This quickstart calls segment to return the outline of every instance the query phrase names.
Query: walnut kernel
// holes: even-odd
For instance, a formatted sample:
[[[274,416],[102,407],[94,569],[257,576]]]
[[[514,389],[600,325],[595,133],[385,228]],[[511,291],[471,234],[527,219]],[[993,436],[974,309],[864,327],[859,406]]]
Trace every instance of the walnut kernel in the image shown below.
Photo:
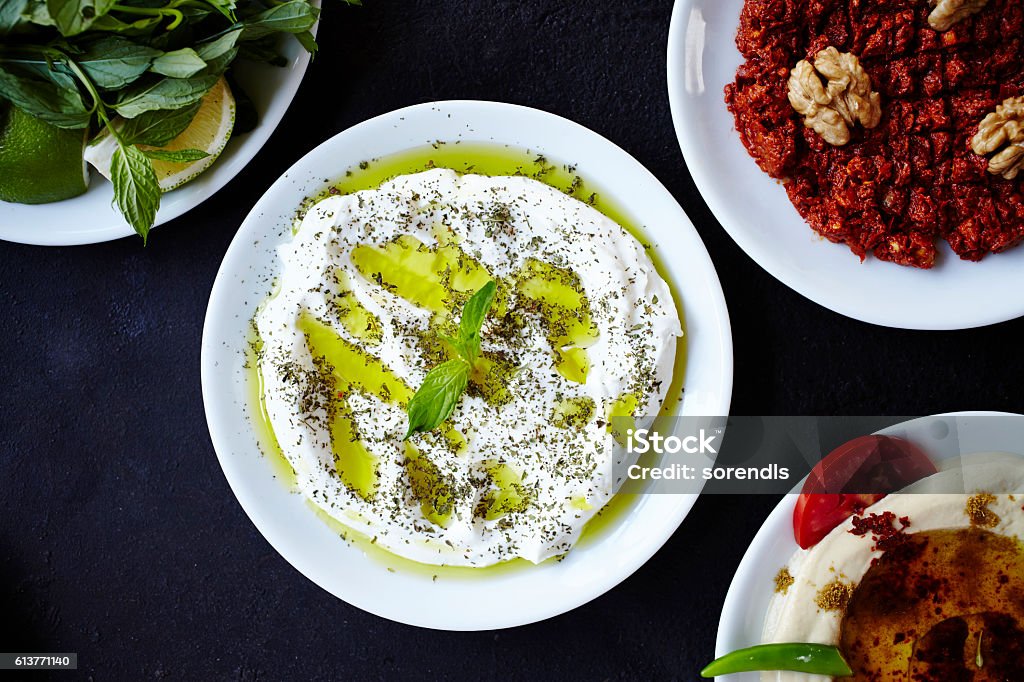
[[[1009,180],[1015,179],[1024,168],[1024,96],[1007,99],[983,119],[976,134],[972,139],[972,148],[975,153],[984,156],[996,152],[989,160],[988,170],[990,174],[999,175]]]
[[[934,8],[929,17],[929,23],[932,28],[938,31],[943,32],[950,30],[955,24],[982,10],[989,0],[930,0]]]
[[[850,142],[850,127],[858,123],[869,129],[877,126],[881,118],[880,94],[872,92],[871,79],[854,54],[840,53],[834,46],[817,53],[813,66],[806,60],[801,60],[791,72],[789,82],[789,100],[794,109],[804,116],[804,124],[822,136],[830,144],[838,147]]]

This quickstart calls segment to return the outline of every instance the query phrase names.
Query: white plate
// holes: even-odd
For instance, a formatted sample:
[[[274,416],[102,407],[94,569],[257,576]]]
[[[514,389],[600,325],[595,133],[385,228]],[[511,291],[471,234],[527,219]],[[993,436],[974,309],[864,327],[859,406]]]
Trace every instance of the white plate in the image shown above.
[[[235,76],[259,113],[259,125],[254,130],[232,139],[215,163],[198,177],[176,190],[163,194],[154,227],[178,217],[200,204],[219,190],[247,165],[267,141],[282,119],[296,92],[309,62],[309,54],[290,36],[282,36],[280,52],[289,61],[285,67],[279,67],[237,60],[234,67]],[[40,205],[30,205],[0,202],[0,240],[46,246],[98,243],[136,234],[113,205],[113,185],[92,169],[89,189],[83,194],[70,200]]]
[[[604,593],[638,569],[674,532],[695,502],[696,496],[650,495],[643,498],[614,526],[604,530],[601,540],[573,550],[564,561],[466,579],[441,578],[434,582],[429,576],[389,571],[383,563],[344,543],[302,500],[273,478],[270,465],[260,454],[247,411],[243,354],[250,318],[266,293],[278,263],[273,248],[289,239],[291,219],[301,200],[361,161],[420,147],[436,140],[490,142],[528,148],[558,162],[577,164],[580,175],[609,194],[642,225],[661,253],[682,299],[688,335],[688,367],[681,413],[692,415],[726,415],[731,395],[732,349],[728,316],[717,275],[696,230],[668,191],[637,161],[609,141],[575,123],[541,111],[493,102],[454,101],[419,105],[374,118],[338,134],[305,156],[271,187],[247,217],[228,250],[213,288],[204,330],[201,365],[204,401],[212,439],[225,475],[244,510],[273,547],[305,576],[346,602],[389,619],[415,625],[448,630],[494,629],[529,623],[570,610]]]
[[[798,549],[791,522],[798,494],[789,494],[779,503],[759,530],[739,565],[724,602],[716,643],[716,657],[732,651],[761,643],[762,632],[773,590],[773,580],[779,569],[784,566]],[[1024,441],[1024,416],[990,412],[962,412],[919,418],[880,430],[878,434],[908,437],[921,444],[933,458],[940,460],[973,452],[1019,452]],[[1000,416],[1009,418],[1006,429],[985,428],[984,420],[962,423],[955,429],[942,427],[964,416]],[[760,682],[759,672],[721,676],[717,679],[732,682]],[[949,438],[949,433],[958,433],[958,439]],[[794,490],[802,489],[802,481]]]
[[[1024,247],[989,256],[979,263],[961,261],[943,241],[938,264],[930,271],[898,266],[869,257],[863,264],[845,245],[833,244],[816,235],[792,206],[782,186],[759,169],[742,144],[724,100],[724,87],[731,82],[742,59],[734,41],[743,0],[677,0],[673,11],[668,46],[668,90],[675,129],[691,175],[713,213],[737,244],[756,262],[783,283],[822,306],[853,318],[885,326],[913,329],[959,329],[992,324],[1024,315],[1024,297],[1000,293],[1024,290]]]

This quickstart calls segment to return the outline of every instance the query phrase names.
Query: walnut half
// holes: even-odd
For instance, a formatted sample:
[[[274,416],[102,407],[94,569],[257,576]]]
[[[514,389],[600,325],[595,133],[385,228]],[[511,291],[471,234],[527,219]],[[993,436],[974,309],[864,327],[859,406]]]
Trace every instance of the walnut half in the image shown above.
[[[982,10],[989,0],[930,0],[934,8],[928,18],[930,26],[937,31],[944,32],[949,30],[957,23]]]
[[[972,139],[972,150],[982,156],[998,152],[989,159],[988,172],[1012,181],[1024,168],[1024,96],[1007,99],[983,119],[976,134]]]
[[[867,129],[877,127],[881,118],[880,94],[872,92],[870,78],[855,55],[848,53],[840,53],[834,46],[817,53],[813,66],[806,60],[801,60],[790,73],[788,98],[794,109],[804,117],[804,124],[822,136],[830,145],[839,146],[847,144],[851,137],[850,128],[859,122]],[[824,85],[821,79],[822,75],[828,81]]]

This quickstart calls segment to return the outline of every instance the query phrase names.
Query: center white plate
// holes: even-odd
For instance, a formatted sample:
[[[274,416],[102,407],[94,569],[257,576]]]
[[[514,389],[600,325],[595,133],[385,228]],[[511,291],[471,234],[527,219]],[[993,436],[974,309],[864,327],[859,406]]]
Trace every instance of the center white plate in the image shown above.
[[[991,256],[978,263],[961,261],[943,241],[938,266],[928,271],[904,267],[870,258],[863,263],[844,245],[837,245],[818,237],[793,208],[782,185],[761,171],[741,143],[724,100],[724,87],[733,80],[742,58],[734,42],[743,0],[677,0],[673,12],[668,45],[668,90],[675,129],[691,175],[713,213],[737,244],[755,261],[783,283],[822,306],[853,318],[885,326],[912,329],[958,329],[992,324],[1024,315],[1024,297],[1005,293],[1024,290],[1024,246]]]
[[[466,579],[443,577],[433,581],[428,573],[389,571],[386,564],[345,543],[303,500],[274,478],[271,465],[260,453],[247,407],[247,387],[243,356],[252,315],[267,293],[279,265],[274,248],[290,239],[291,218],[302,200],[359,162],[415,148],[440,140],[506,144],[542,153],[554,162],[576,164],[579,175],[613,197],[647,233],[664,260],[684,308],[688,348],[687,373],[681,415],[727,415],[732,385],[732,346],[727,311],[717,275],[697,232],[670,193],[634,158],[596,133],[552,114],[517,106],[489,102],[455,101],[419,105],[380,116],[340,133],[305,156],[269,189],[246,219],[229,248],[215,282],[206,319],[202,348],[202,386],[211,437],[226,477],[244,510],[272,546],[299,571],[334,595],[362,609],[396,621],[438,629],[474,630],[510,627],[554,616],[591,600],[626,578],[653,555],[676,529],[695,502],[696,495],[646,495],[596,541],[575,549],[563,561],[517,571],[489,572]]]

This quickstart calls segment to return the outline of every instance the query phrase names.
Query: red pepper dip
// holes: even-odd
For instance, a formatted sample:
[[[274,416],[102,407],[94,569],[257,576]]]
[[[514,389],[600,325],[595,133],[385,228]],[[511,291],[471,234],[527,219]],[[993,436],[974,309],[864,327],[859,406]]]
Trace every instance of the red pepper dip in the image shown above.
[[[1003,251],[1024,240],[1024,198],[1019,177],[1011,181],[987,172],[988,158],[974,153],[970,142],[983,118],[1007,98],[1024,95],[1024,4],[1017,0],[990,0],[982,10],[942,34],[929,26],[928,17],[934,6],[927,0],[745,0],[736,42],[746,60],[726,90],[726,100],[744,145],[764,172],[782,180],[793,205],[816,232],[833,242],[845,244],[863,260],[869,252],[882,260],[923,268],[935,265],[938,241],[944,238],[962,259],[976,261],[988,253]],[[876,128],[853,127],[850,143],[834,147],[805,125],[787,99],[790,69],[829,46],[856,55],[871,79],[872,90],[881,94],[882,120]]]

